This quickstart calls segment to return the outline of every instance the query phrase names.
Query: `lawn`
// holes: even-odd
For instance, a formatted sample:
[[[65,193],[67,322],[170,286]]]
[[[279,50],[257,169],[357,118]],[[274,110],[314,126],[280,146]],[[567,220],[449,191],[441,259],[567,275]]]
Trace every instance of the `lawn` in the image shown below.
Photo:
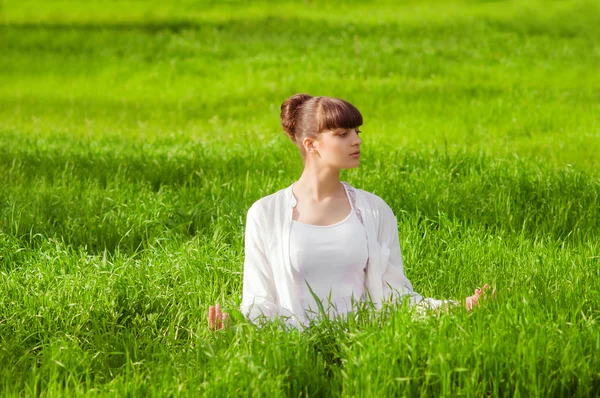
[[[317,1],[273,2],[4,0],[0,6],[0,393],[7,396],[200,396],[600,396],[600,63],[600,4],[593,1]],[[238,314],[241,293],[245,215],[252,202],[291,184],[302,172],[300,156],[279,125],[279,104],[296,91],[351,100],[364,115],[361,167],[343,172],[343,180],[381,196],[395,211],[407,275],[418,292],[429,297],[462,300],[487,281],[497,289],[497,296],[470,313],[460,309],[418,316],[400,302],[384,314],[363,309],[355,319],[317,323],[304,332],[282,330],[275,322],[257,328]],[[206,326],[207,307],[219,300],[235,317],[231,329],[214,333]]]

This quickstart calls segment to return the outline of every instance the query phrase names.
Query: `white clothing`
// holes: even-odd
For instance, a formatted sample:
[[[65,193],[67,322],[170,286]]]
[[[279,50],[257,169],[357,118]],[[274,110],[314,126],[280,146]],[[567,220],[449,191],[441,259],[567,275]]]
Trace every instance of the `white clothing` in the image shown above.
[[[290,186],[258,200],[250,208],[247,213],[245,237],[245,253],[243,277],[243,292],[241,311],[250,321],[255,322],[262,315],[271,318],[281,315],[290,326],[301,324],[304,311],[302,307],[301,293],[291,265],[290,242],[293,209],[297,204]],[[417,303],[433,309],[448,302],[447,301],[425,298],[414,292],[411,283],[405,276],[398,236],[397,221],[391,208],[379,197],[366,191],[354,188],[345,182],[343,183],[354,210],[363,224],[367,239],[368,259],[364,290],[361,300],[372,302],[376,308],[381,308],[382,302],[389,299],[398,300],[408,297],[412,306]]]
[[[293,278],[296,284],[296,288],[300,295],[301,306],[305,311],[306,318],[312,318],[319,315],[319,307],[313,293],[317,296],[323,307],[324,312],[331,318],[340,315],[345,315],[353,309],[353,302],[359,302],[364,290],[365,274],[368,257],[367,240],[364,227],[355,212],[353,208],[344,220],[328,226],[319,226],[307,224],[292,220],[290,236],[290,256]]]

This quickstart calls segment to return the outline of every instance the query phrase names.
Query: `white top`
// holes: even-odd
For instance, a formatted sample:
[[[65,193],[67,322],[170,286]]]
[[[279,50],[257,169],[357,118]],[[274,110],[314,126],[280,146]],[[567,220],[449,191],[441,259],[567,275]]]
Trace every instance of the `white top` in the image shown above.
[[[367,239],[364,231],[364,227],[352,208],[347,217],[338,223],[326,226],[319,226],[303,223],[293,220],[290,235],[290,257],[293,277],[300,295],[301,305],[305,311],[306,319],[311,319],[319,315],[319,307],[313,294],[317,296],[321,303],[326,314],[331,318],[345,315],[353,309],[353,302],[359,302],[364,291],[365,274],[368,257]]]
[[[291,266],[290,240],[292,227],[292,215],[296,202],[291,185],[255,202],[247,212],[245,236],[245,254],[241,311],[250,321],[255,322],[263,315],[269,318],[282,317],[289,326],[302,326],[302,314],[301,295]],[[450,301],[424,298],[414,291],[410,282],[406,277],[399,243],[397,221],[391,208],[378,196],[343,183],[356,215],[362,222],[367,239],[368,255],[367,268],[363,294],[360,300],[372,302],[376,308],[381,308],[381,304],[387,300],[400,300],[407,297],[411,305],[418,304],[426,308],[435,308]]]

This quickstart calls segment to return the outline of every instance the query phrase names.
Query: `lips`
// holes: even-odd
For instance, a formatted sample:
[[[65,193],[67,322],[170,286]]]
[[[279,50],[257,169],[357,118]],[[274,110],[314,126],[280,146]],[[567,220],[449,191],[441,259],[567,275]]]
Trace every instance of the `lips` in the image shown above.
[[[359,155],[360,153],[360,151],[355,151],[357,152],[353,152],[351,155],[351,156],[354,155]]]

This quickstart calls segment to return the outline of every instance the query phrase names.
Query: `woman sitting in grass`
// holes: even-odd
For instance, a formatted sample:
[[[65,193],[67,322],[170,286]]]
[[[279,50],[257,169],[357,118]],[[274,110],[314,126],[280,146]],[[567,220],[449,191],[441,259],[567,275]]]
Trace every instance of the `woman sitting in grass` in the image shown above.
[[[315,97],[305,94],[296,94],[287,99],[281,106],[281,120],[284,131],[299,148],[305,168],[298,181],[288,187],[255,202],[248,211],[245,234],[245,257],[241,311],[253,323],[263,316],[268,318],[283,317],[288,325],[303,326],[321,312],[330,317],[344,316],[353,309],[354,301],[370,301],[378,308],[387,299],[398,300],[406,297],[411,304],[430,309],[458,302],[424,298],[414,291],[410,282],[406,277],[399,243],[397,221],[392,210],[380,197],[340,181],[340,170],[359,166],[361,141],[359,137],[362,115],[352,104],[340,99],[328,97]],[[212,330],[223,328],[228,317],[217,305],[210,307],[208,315],[209,326]],[[483,292],[489,288],[487,284],[465,299],[465,305],[468,310],[476,305]]]

